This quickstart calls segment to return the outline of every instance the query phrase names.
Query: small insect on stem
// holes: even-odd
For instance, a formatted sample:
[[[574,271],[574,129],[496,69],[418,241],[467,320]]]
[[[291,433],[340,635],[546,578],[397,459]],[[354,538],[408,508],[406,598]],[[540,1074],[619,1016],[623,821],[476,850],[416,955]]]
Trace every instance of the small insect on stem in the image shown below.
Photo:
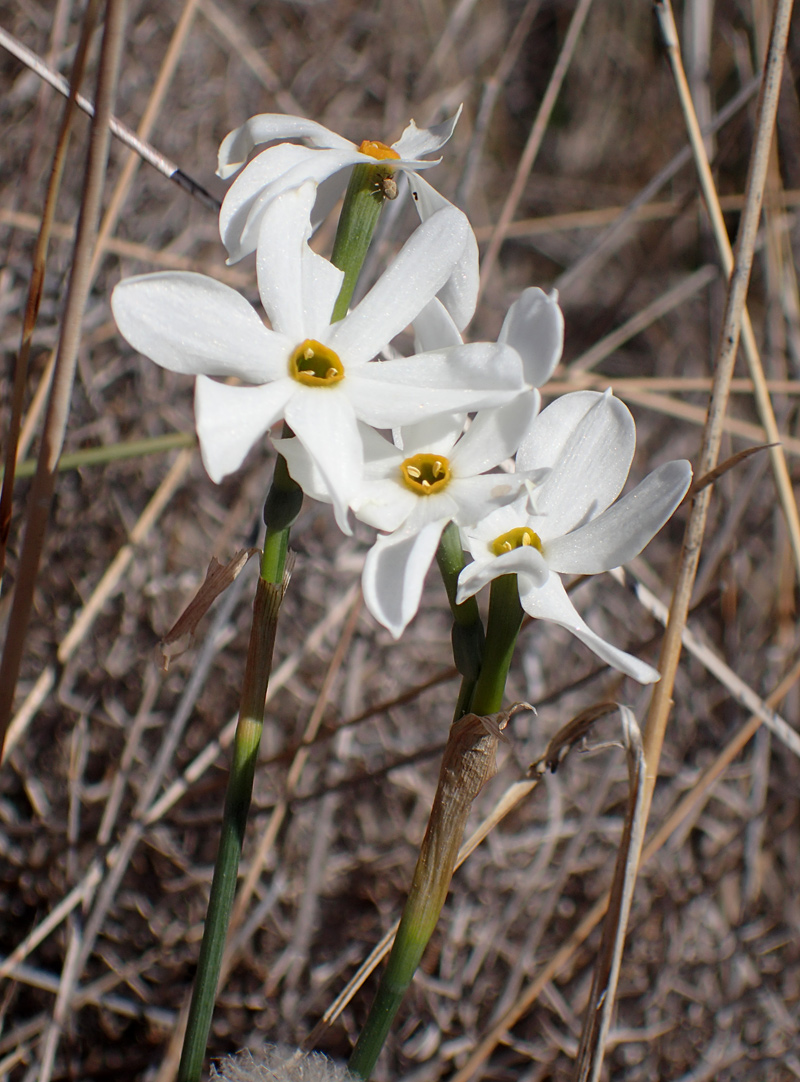
[[[388,174],[379,177],[378,182],[378,186],[383,195],[386,199],[393,200],[398,196],[398,189],[397,182],[393,174]]]

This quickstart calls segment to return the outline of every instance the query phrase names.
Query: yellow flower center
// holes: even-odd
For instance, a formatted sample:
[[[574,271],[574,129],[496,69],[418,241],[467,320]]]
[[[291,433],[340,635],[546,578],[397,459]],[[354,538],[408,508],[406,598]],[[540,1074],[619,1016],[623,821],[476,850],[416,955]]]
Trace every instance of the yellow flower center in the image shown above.
[[[369,140],[363,140],[359,147],[359,152],[375,158],[377,160],[400,160],[400,154],[389,146],[379,141]]]
[[[306,338],[292,354],[289,363],[289,372],[292,377],[303,385],[316,387],[330,386],[342,380],[345,374],[344,366],[335,352],[317,341]]]
[[[491,543],[490,547],[494,555],[498,556],[524,546],[531,546],[542,552],[542,543],[537,533],[528,527],[517,527],[499,536]]]
[[[419,453],[408,458],[403,461],[400,468],[403,481],[418,496],[429,495],[439,491],[446,487],[451,478],[449,463],[446,457],[427,453]]]

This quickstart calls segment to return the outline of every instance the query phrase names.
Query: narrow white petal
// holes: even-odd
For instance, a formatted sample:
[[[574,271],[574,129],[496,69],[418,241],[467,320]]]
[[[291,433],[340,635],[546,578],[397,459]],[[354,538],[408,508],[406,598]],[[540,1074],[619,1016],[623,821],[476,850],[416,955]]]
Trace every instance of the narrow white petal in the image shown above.
[[[456,503],[458,510],[453,517],[460,527],[470,527],[479,522],[498,506],[504,506],[512,503],[519,494],[521,482],[514,474],[497,473],[463,478],[454,478],[446,490]]]
[[[274,447],[279,454],[283,455],[286,460],[290,476],[299,484],[305,494],[320,502],[330,503],[331,499],[324,479],[317,466],[315,461],[297,437],[272,439]]]
[[[564,337],[564,322],[563,315],[558,305],[557,294],[546,295],[541,289],[534,287],[525,290],[514,304],[509,309],[498,339],[516,349],[522,357],[526,380],[534,387],[541,387],[551,376],[561,356]]]
[[[528,495],[524,493],[509,505],[504,505],[491,511],[473,527],[464,531],[465,543],[475,560],[485,559],[491,543],[497,537],[512,530],[529,524],[529,516],[526,509]]]
[[[393,149],[404,159],[417,159],[423,155],[437,151],[448,142],[451,137],[464,106],[460,105],[457,112],[454,116],[443,122],[426,129],[419,129],[412,119],[398,141],[393,145]]]
[[[470,227],[464,247],[453,271],[437,294],[460,331],[464,329],[474,314],[479,290],[479,252],[476,238]],[[452,206],[441,194],[419,175],[415,173],[408,175],[414,200],[420,219],[424,222],[439,211]]]
[[[364,483],[359,493],[352,501],[352,507],[357,519],[386,533],[392,533],[404,524],[414,509],[417,499],[411,491],[396,479],[385,478]]]
[[[278,140],[305,139],[316,147],[341,149],[352,149],[354,144],[316,122],[301,117],[287,116],[283,114],[260,114],[250,118],[241,126],[228,134],[223,140],[219,150],[217,175],[224,179],[233,174],[246,160],[250,152],[256,145]]]
[[[386,536],[379,536],[375,544],[367,555],[362,578],[363,593],[367,607],[378,622],[388,629],[395,638],[399,638],[405,628],[417,612],[426,574],[435,555],[441,535],[447,520],[430,523],[418,533],[400,531]]]
[[[428,453],[445,455],[450,459],[452,450],[464,427],[466,413],[441,413],[417,424],[404,426],[400,431],[402,440],[403,456],[408,457],[418,453]]]
[[[119,329],[130,344],[164,368],[191,375],[235,376],[248,383],[259,384],[283,374],[288,353],[286,341],[266,328],[252,306],[235,290],[206,276],[186,272],[163,272],[128,278],[120,282],[112,292],[111,307]]]
[[[589,628],[575,609],[557,575],[553,573],[543,585],[538,586],[532,581],[520,580],[520,600],[523,608],[530,616],[551,621],[565,628],[573,634],[606,663],[643,684],[655,682],[660,678],[660,674],[648,664],[608,643]]]
[[[441,412],[468,411],[501,405],[517,396],[524,389],[520,360],[516,351],[490,343],[473,343],[442,354],[431,354],[371,364],[359,368],[348,379],[348,392],[359,419],[378,428],[412,425]]]
[[[546,544],[545,552],[549,567],[558,572],[591,574],[605,571],[629,561],[643,549],[672,514],[684,496],[691,482],[692,470],[688,461],[678,460],[663,464],[649,475],[632,491],[586,525]]]
[[[543,540],[551,540],[598,516],[620,493],[627,477],[635,446],[635,424],[626,406],[610,394],[600,395],[586,411],[584,392],[572,392],[561,397],[545,409],[533,422],[517,456],[517,467],[523,470],[551,465],[551,471],[536,489],[537,529]],[[554,431],[555,438],[564,437],[557,460],[544,447],[543,432]]]
[[[519,394],[512,402],[495,409],[480,410],[468,430],[455,446],[451,459],[454,471],[460,477],[472,476],[492,469],[515,454],[525,432],[539,408],[540,398],[537,389]]]
[[[292,380],[284,379],[258,387],[236,387],[218,383],[200,375],[195,385],[195,415],[197,432],[204,464],[209,476],[217,483],[239,468],[250,449],[283,414],[287,402],[294,390]]]
[[[411,323],[439,290],[449,276],[462,253],[470,228],[465,216],[451,207],[440,211],[416,229],[396,258],[360,303],[341,321],[335,325],[329,343],[343,359],[345,364],[364,364],[376,355],[378,351]]]
[[[282,144],[264,152],[249,164],[234,184],[224,203],[220,221],[220,234],[229,254],[228,263],[234,263],[256,249],[263,213],[273,200],[285,192],[308,182],[324,187],[327,194],[329,183],[340,185],[339,174],[366,159],[355,150],[313,150],[288,144]],[[268,163],[274,178],[258,185],[260,172],[266,172]],[[321,215],[315,210],[311,217],[317,225]],[[266,156],[269,162],[262,164],[260,160]],[[280,159],[277,166],[272,159]]]
[[[457,602],[460,604],[495,579],[508,574],[522,574],[528,577],[531,582],[545,583],[550,573],[540,553],[531,546],[524,546],[498,556],[484,556],[467,565],[461,572],[458,579]]]
[[[343,273],[308,247],[311,232],[310,213],[316,194],[316,187],[307,181],[301,187],[285,191],[266,208],[262,217],[257,253],[258,281],[262,302],[275,330],[284,334],[298,344],[307,338],[319,339],[325,335],[330,323],[330,317],[344,277]]]
[[[462,337],[452,317],[439,298],[435,297],[422,311],[414,321],[413,326],[415,337],[415,352],[423,352],[437,350],[462,344]]]
[[[231,185],[222,202],[219,219],[220,236],[228,251],[233,263],[247,253],[237,251],[248,216],[256,199],[262,192],[281,180],[294,166],[307,161],[309,165],[318,152],[308,148],[287,143],[272,148],[256,156]]]
[[[361,485],[363,470],[363,447],[352,408],[340,385],[317,388],[304,387],[294,383],[298,390],[287,404],[285,418],[316,464],[334,508],[334,513],[340,529],[348,535],[352,532],[348,522],[348,508],[351,500]]]

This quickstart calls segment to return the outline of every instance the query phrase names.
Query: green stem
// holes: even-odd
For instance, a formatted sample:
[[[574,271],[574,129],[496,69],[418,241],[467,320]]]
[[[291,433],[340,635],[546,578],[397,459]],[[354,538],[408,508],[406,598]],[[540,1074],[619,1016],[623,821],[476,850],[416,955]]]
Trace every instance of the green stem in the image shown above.
[[[267,687],[271,668],[291,526],[299,513],[304,493],[289,474],[285,459],[279,455],[264,510],[266,533],[256,594],[240,711],[225,802],[221,835],[177,1082],[200,1082],[242,849],[263,723]],[[345,315],[385,197],[380,179],[386,172],[378,166],[360,166],[355,169],[343,205],[332,260],[346,274],[331,321],[337,321]],[[284,425],[284,437],[293,435]]]
[[[225,801],[221,834],[212,883],[207,914],[178,1076],[179,1082],[196,1082],[200,1079],[216,993],[228,924],[234,895],[252,791],[254,774],[262,730],[266,697],[283,588],[260,577],[256,589],[247,662],[243,683],[240,710]]]
[[[346,314],[373,234],[385,199],[382,181],[387,174],[386,166],[357,165],[353,170],[346,194],[330,262],[346,273],[333,311],[332,322],[342,319]]]
[[[472,711],[481,717],[501,711],[508,672],[524,614],[520,603],[516,575],[506,575],[493,580],[491,586],[489,615],[483,662],[473,698]]]
[[[458,527],[452,521],[444,530],[437,552],[437,561],[447,594],[453,616],[453,624],[451,633],[453,654],[456,667],[463,676],[454,714],[454,721],[469,711],[474,690],[481,669],[484,645],[484,630],[475,596],[460,604],[456,603],[458,577],[465,564]]]

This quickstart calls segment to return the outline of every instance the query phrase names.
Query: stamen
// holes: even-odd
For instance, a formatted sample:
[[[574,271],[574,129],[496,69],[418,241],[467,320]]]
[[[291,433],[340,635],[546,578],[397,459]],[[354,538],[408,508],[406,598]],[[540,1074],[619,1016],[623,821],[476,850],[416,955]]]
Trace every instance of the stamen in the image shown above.
[[[321,387],[330,386],[342,380],[345,374],[344,366],[336,353],[328,347],[315,340],[307,339],[298,346],[291,356],[289,362],[289,375],[305,386]]]
[[[401,464],[400,470],[403,481],[416,495],[427,496],[442,490],[449,482],[451,478],[449,463],[446,458],[425,453],[421,453],[410,457]]]
[[[497,537],[489,546],[494,555],[499,556],[520,547],[532,547],[542,552],[542,543],[537,533],[529,527],[517,527]]]

